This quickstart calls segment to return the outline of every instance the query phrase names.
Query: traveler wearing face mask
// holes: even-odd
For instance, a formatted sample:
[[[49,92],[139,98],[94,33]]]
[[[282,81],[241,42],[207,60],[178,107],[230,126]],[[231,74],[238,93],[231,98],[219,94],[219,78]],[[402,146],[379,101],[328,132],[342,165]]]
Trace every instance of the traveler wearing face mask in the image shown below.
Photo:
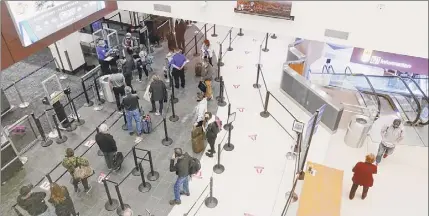
[[[103,75],[110,74],[111,72],[109,64],[109,62],[104,60],[111,54],[112,50],[107,47],[104,40],[99,40],[96,49],[97,56]]]
[[[134,44],[134,43],[131,33],[126,33],[125,37],[122,42],[122,46],[124,47],[125,51],[130,50],[131,50],[131,52],[135,45]]]
[[[382,140],[379,146],[378,152],[376,158],[376,165],[378,165],[381,161],[382,157],[385,158],[393,153],[394,149],[399,142],[404,139],[404,131],[402,127],[401,126],[401,120],[399,119],[395,119],[391,125],[384,125],[381,131]]]

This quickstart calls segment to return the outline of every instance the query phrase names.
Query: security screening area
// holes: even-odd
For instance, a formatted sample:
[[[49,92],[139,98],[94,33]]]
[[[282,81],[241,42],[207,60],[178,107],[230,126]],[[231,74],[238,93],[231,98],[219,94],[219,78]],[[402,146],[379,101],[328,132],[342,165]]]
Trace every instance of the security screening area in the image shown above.
[[[125,215],[158,216],[201,215],[205,216],[232,215],[280,215],[285,216],[406,214],[427,215],[427,198],[423,196],[428,167],[422,163],[427,157],[426,144],[415,137],[421,129],[409,124],[400,113],[384,112],[376,89],[366,75],[354,72],[350,77],[368,80],[368,88],[360,88],[356,82],[350,82],[353,87],[334,88],[340,77],[349,81],[350,68],[343,72],[329,64],[321,67],[321,73],[307,67],[311,59],[301,48],[302,39],[277,34],[130,11],[117,10],[67,37],[80,38],[79,50],[85,66],[74,72],[64,68],[75,68],[72,49],[64,45],[67,38],[2,71],[2,80],[1,215]],[[410,202],[397,207],[390,205],[398,200],[390,195],[393,184],[400,185],[405,178],[401,172],[413,177],[416,186],[396,189],[400,197],[409,197]],[[363,101],[350,99],[350,90],[354,96],[365,94]],[[392,209],[374,209],[372,203]],[[327,75],[335,84],[326,85]],[[420,160],[409,162],[409,154]],[[420,102],[427,105],[428,100],[425,95]],[[421,142],[423,147],[408,143]],[[26,75],[17,76],[21,69]]]

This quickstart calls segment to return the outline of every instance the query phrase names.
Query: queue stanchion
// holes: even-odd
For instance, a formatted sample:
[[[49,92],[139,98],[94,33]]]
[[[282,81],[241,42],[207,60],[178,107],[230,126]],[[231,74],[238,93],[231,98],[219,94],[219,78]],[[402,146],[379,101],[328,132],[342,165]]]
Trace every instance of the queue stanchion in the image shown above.
[[[86,100],[86,104],[85,102],[84,106],[89,107],[93,106],[94,103],[89,98],[85,84],[83,80],[81,82],[84,93],[85,98]]]
[[[133,168],[132,173],[133,176],[138,176],[140,175],[139,164],[138,166],[137,156],[136,149],[134,145],[132,148],[133,159],[135,167]]]
[[[206,207],[211,208],[215,208],[217,206],[218,202],[217,198],[213,197],[213,177],[210,177],[210,192],[209,197],[206,198],[204,202],[205,202]]]
[[[122,108],[123,115],[124,123],[122,126],[122,128],[125,132],[126,131],[128,130],[127,123],[126,112],[125,108]]]
[[[25,101],[22,96],[22,95],[19,90],[16,86],[16,82],[12,84],[14,85],[13,86],[15,90],[17,93],[19,100],[20,98],[21,103],[19,105],[20,108],[25,108],[29,106],[30,104],[30,103]]]
[[[244,35],[242,31],[242,27],[241,29],[240,27],[239,32],[237,35],[239,36],[243,36]]]
[[[173,80],[170,80],[171,86],[172,95],[171,93],[171,99],[173,103],[177,103],[179,100],[179,99],[175,97],[175,91],[174,87],[175,88],[173,84]]]
[[[216,33],[216,26],[214,23],[213,28],[213,33],[210,35],[213,37],[217,37],[218,35]]]
[[[229,127],[228,130],[228,142],[224,145],[223,149],[226,151],[232,151],[234,149],[234,145],[231,142],[231,133],[232,127]],[[232,124],[232,123],[233,122],[229,123]]]
[[[49,183],[52,184],[53,183],[52,179],[49,174],[46,174],[45,176]]]
[[[218,62],[218,66],[222,67],[223,66],[224,66],[222,55],[223,55],[223,49],[222,51],[223,46],[221,42],[219,45],[219,53]]]
[[[167,126],[167,122],[165,116],[163,119],[164,130],[165,134],[165,138],[163,139],[162,140],[162,144],[165,146],[170,146],[173,142],[173,141],[169,136],[168,138]]]
[[[231,45],[232,45],[232,29],[230,29],[229,32],[229,48],[228,46],[227,51],[233,51],[233,49]]]
[[[143,166],[142,168],[142,163],[139,163],[139,170],[142,182],[138,187],[138,190],[143,193],[149,192],[151,189],[151,184],[145,180],[144,171]]]
[[[46,147],[50,146],[53,142],[53,141],[47,138],[43,128],[39,119],[36,119],[34,113],[31,113],[31,115],[35,123],[37,128],[38,128],[39,133],[42,139],[41,141],[41,145],[42,147]]]
[[[97,151],[97,155],[100,156],[104,156],[104,154],[99,148]],[[99,131],[99,129],[97,126],[96,128],[96,132],[98,135]]]
[[[271,37],[273,39],[277,39],[277,36],[274,34],[272,34]]]
[[[68,88],[64,91],[66,94],[66,96],[67,98],[70,103],[72,110],[77,122],[76,125],[79,126],[83,125],[85,122],[84,120],[80,118],[78,112],[77,114],[77,110],[74,102],[73,99],[70,98],[70,93],[71,93],[69,88]]]
[[[261,70],[259,62],[257,65],[257,74],[256,83],[252,85],[254,86],[252,87],[259,89],[261,86],[259,83],[260,72]]]
[[[155,181],[159,179],[159,172],[155,171],[153,166],[153,162],[152,158],[151,151],[148,151],[149,163],[150,167],[150,171],[147,175],[147,179],[150,181]]]
[[[228,115],[227,122],[224,126],[223,129],[225,130],[229,130],[230,127],[232,131],[233,127],[234,128],[231,122],[230,123],[231,109],[231,103],[229,103],[228,106]]]
[[[58,122],[56,118],[55,114],[52,115],[53,120],[58,136],[56,139],[56,143],[59,144],[61,144],[67,141],[67,136],[61,134],[61,132],[59,128]]]
[[[268,92],[267,90],[266,95],[264,106],[264,111],[260,112],[260,116],[264,118],[266,118],[270,116],[270,113],[268,111],[268,105],[270,94],[269,90]]]
[[[197,42],[197,32],[194,36],[194,40],[195,52],[193,55],[194,57],[199,56],[198,50],[197,45],[198,47]]]
[[[180,119],[179,118],[175,113],[175,107],[173,99],[173,95],[172,95],[170,100],[171,104],[172,112],[172,116],[169,117],[169,120],[172,122],[176,122]]]
[[[218,97],[216,98],[218,101],[218,106],[223,107],[226,105],[224,94],[224,83],[223,78],[221,75],[220,88],[220,93]]]
[[[105,102],[105,100],[101,98],[99,91],[99,89],[97,83],[97,78],[98,77],[94,76],[94,86],[96,93],[99,104],[104,104]]]
[[[206,41],[207,39],[207,24],[205,24],[204,27],[204,35]]]
[[[221,144],[218,144],[218,159],[217,164],[213,166],[213,170],[216,174],[220,174],[224,172],[225,168],[220,162],[221,152]]]
[[[119,203],[118,200],[112,198],[107,184],[106,179],[103,179],[102,181],[105,189],[106,195],[108,200],[106,202],[104,206],[107,211],[113,211],[119,207]]]
[[[266,33],[265,42],[265,48],[262,49],[262,51],[266,52],[270,51],[269,50],[267,47],[269,35],[269,33]]]
[[[117,183],[115,186],[115,189],[117,193],[119,203],[119,207],[117,209],[117,211],[116,211],[119,216],[122,216],[124,211],[126,211],[124,210],[131,207],[129,205],[124,203],[119,189],[119,185]]]

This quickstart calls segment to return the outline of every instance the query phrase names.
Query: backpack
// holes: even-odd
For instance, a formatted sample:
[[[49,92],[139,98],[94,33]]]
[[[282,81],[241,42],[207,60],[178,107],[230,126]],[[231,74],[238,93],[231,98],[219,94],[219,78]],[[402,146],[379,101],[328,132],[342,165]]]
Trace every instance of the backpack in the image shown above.
[[[114,168],[116,168],[120,169],[123,161],[124,159],[123,153],[121,152],[116,152],[115,156],[114,154],[113,162]]]
[[[200,169],[201,169],[201,165],[199,160],[196,158],[192,157],[188,155],[190,159],[189,160],[189,175],[193,175],[197,174]]]
[[[144,117],[143,115],[142,122],[142,132],[146,134],[147,134],[151,133],[152,129],[152,125],[151,118],[149,115],[145,115]]]

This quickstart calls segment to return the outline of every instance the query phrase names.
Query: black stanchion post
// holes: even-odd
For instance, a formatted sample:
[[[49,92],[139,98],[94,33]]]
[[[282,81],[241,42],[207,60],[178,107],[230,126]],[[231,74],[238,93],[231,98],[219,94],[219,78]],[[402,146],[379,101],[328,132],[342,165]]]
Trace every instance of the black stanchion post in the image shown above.
[[[127,123],[126,112],[125,108],[122,108],[124,123],[122,126],[122,129],[126,131],[128,130]]]
[[[205,24],[204,27],[204,35],[206,41],[207,39],[207,24]]]
[[[170,79],[171,87],[172,94],[171,95],[171,99],[173,103],[177,103],[179,100],[179,99],[175,97],[175,91],[174,87],[175,88],[173,84],[173,80]]]
[[[57,145],[58,144],[61,144],[67,141],[67,136],[61,134],[61,132],[59,128],[58,122],[54,113],[52,116],[54,124],[58,134],[58,136],[56,140]]]
[[[216,174],[220,174],[224,172],[225,168],[220,162],[221,152],[221,144],[218,144],[218,161],[216,165],[214,165],[213,170]]]
[[[120,206],[119,204],[119,206],[116,211],[119,216],[122,216],[125,209],[129,208],[131,207],[127,204],[124,204],[119,188],[119,186],[117,183],[115,186],[115,190],[116,190]]]
[[[133,158],[135,167],[133,168],[132,173],[133,176],[139,176],[140,174],[139,166],[138,163],[137,159],[137,155],[136,150],[134,145],[132,148],[132,150]]]
[[[229,122],[229,118],[231,114],[231,103],[229,103],[228,106],[228,115],[227,122],[224,126],[223,129],[228,130],[229,130],[230,127],[232,131],[233,127],[234,128],[231,122]]]
[[[106,210],[108,211],[112,211],[118,208],[119,204],[118,200],[114,199],[111,198],[111,196],[107,183],[105,179],[102,180],[105,189],[108,201],[104,204]]]
[[[240,28],[239,31],[238,36],[243,36],[244,35],[242,31],[242,28]]]
[[[262,49],[262,51],[267,52],[270,50],[268,49],[267,46],[269,35],[269,33],[266,33],[265,44],[265,48]]]
[[[208,196],[205,200],[205,203],[206,207],[211,208],[215,208],[217,206],[218,202],[218,200],[214,197],[213,196],[213,177],[210,177],[210,191],[209,198]]]
[[[147,179],[150,181],[155,181],[159,179],[159,174],[158,172],[154,170],[152,157],[151,152],[152,151],[148,151],[149,163],[150,167],[150,171],[147,175]]]
[[[274,34],[272,34],[271,37],[273,39],[277,39],[277,36]]]
[[[45,176],[50,184],[54,183],[53,182],[52,179],[49,174],[46,174]]]
[[[270,93],[268,90],[266,93],[266,95],[264,107],[264,112],[263,110],[260,114],[261,117],[266,118],[270,116],[270,114],[267,109],[268,109],[268,105]]]
[[[234,149],[234,145],[231,142],[231,128],[232,130],[231,126],[229,129],[228,127],[228,142],[224,145],[223,149],[226,151],[232,151]]]
[[[70,101],[72,109],[73,109],[74,113],[74,114],[76,117],[77,123],[75,123],[79,126],[83,125],[86,122],[82,119],[80,119],[79,114],[78,115],[76,107],[72,98]]]
[[[262,86],[259,84],[260,70],[260,65],[258,62],[257,67],[257,75],[256,82],[257,83],[253,84],[253,87],[258,89]]]
[[[100,97],[99,88],[98,90],[97,79],[95,75],[94,78],[94,85],[96,92],[98,100],[99,105],[100,104],[104,104],[105,100]]]
[[[197,34],[195,34],[194,37],[194,41],[195,51],[194,56],[199,56],[198,52],[197,41]]]
[[[164,146],[168,146],[172,144],[173,142],[173,140],[172,139],[168,137],[167,126],[166,118],[164,116],[163,121],[164,127],[165,137],[162,141],[162,143]]]
[[[224,64],[222,58],[223,52],[222,48],[223,46],[221,42],[219,45],[220,46],[219,51],[218,64],[218,68],[224,66]],[[219,82],[219,81],[215,79],[215,81]],[[220,70],[218,70],[218,73],[219,73]],[[219,76],[220,75],[218,75],[217,79]]]
[[[232,29],[230,29],[229,32],[229,46],[227,50],[229,51],[233,51],[233,49],[231,45],[232,45]]]
[[[86,104],[85,102],[84,106],[89,107],[93,106],[94,103],[90,100],[88,95],[84,81],[82,80],[81,82],[84,93],[85,98],[86,100]]]
[[[37,128],[38,128],[39,133],[42,139],[41,141],[41,145],[42,147],[46,147],[50,146],[53,142],[52,140],[48,139],[47,138],[43,128],[39,119],[36,119],[34,113],[31,113],[31,115],[35,123]]]
[[[149,192],[151,189],[151,184],[148,182],[146,182],[144,174],[144,170],[142,166],[142,163],[139,163],[139,169],[142,182],[138,187],[138,190],[143,193]]]
[[[213,37],[217,37],[218,35],[216,33],[216,26],[214,23],[213,28],[213,34],[211,36]]]
[[[172,116],[169,117],[169,120],[172,122],[176,122],[180,119],[179,118],[175,113],[175,108],[173,98],[173,96],[170,101],[171,103],[172,112]]]
[[[97,155],[100,156],[104,156],[104,153],[99,149],[98,148]],[[96,129],[95,128],[97,135],[99,133],[99,129],[97,126]]]
[[[220,93],[218,97],[217,96],[218,102],[218,106],[223,107],[227,104],[226,103],[224,99],[225,99],[224,96],[224,83],[223,78],[221,75],[220,88]]]

